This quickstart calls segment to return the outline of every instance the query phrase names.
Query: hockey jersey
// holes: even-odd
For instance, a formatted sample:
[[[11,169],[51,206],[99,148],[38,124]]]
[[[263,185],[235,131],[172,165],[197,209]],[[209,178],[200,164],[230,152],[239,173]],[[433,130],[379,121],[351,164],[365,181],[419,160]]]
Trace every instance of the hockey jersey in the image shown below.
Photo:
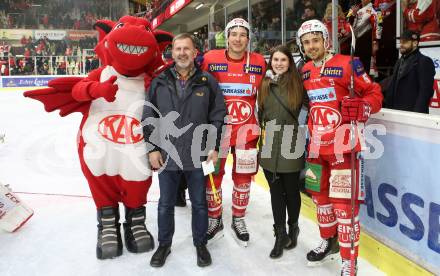
[[[240,127],[250,124],[258,124],[255,109],[258,89],[265,74],[266,64],[264,57],[260,54],[254,53],[249,53],[249,65],[247,68],[247,52],[241,60],[233,60],[227,57],[225,48],[218,50],[212,50],[206,53],[203,60],[202,69],[212,74],[217,80],[224,96],[227,109],[227,124],[232,125],[230,140],[230,145],[233,146],[239,141],[244,143],[258,139],[259,134],[252,133],[240,132],[240,136],[246,137],[237,137]]]
[[[373,5],[376,10],[376,11],[381,12],[381,16],[384,17],[390,15],[393,10],[395,10],[395,1],[391,0],[375,0]]]
[[[357,29],[367,24],[371,24],[372,30],[372,35],[374,40],[379,40],[381,39],[382,31],[381,19],[374,8],[372,3],[369,3],[357,11],[357,13],[354,22],[354,29]]]
[[[303,66],[302,71],[303,82],[309,98],[309,114],[308,125],[311,136],[309,147],[310,151],[323,155],[328,155],[332,154],[349,152],[350,150],[341,150],[344,145],[348,145],[349,141],[349,132],[345,131],[339,135],[338,128],[342,126],[342,117],[340,109],[342,98],[349,95],[350,76],[352,71],[350,66],[351,62],[350,56],[337,54],[327,61],[321,74],[321,67],[315,67],[311,60]],[[354,84],[356,96],[361,97],[371,105],[372,113],[378,112],[380,110],[383,98],[380,86],[376,83],[372,82],[370,78],[366,73],[360,60],[356,58],[354,61]],[[360,143],[357,143],[355,150],[361,150]]]
[[[440,39],[440,30],[437,15],[438,5],[437,1],[427,0],[417,0],[419,1],[409,2],[407,8],[404,10],[403,15],[405,19],[407,29],[421,33],[420,34],[420,41],[431,41]]]

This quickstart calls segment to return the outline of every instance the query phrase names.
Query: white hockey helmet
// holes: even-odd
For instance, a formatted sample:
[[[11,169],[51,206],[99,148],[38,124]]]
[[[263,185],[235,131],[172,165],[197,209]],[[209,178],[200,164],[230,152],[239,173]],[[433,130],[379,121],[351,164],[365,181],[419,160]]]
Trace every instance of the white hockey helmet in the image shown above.
[[[329,33],[327,28],[321,21],[314,19],[313,20],[309,20],[304,22],[300,27],[297,33],[296,41],[298,46],[299,46],[301,53],[304,54],[301,39],[302,36],[308,33],[318,32],[322,33],[324,41],[324,45],[325,49],[329,49]]]
[[[242,27],[246,29],[248,33],[248,37],[250,41],[251,39],[251,29],[249,24],[245,19],[241,18],[234,18],[226,25],[225,30],[225,36],[227,40],[229,36],[229,31],[233,28],[238,27]],[[248,73],[250,61],[250,43],[248,43],[247,49],[246,68],[245,70],[247,74]],[[226,39],[226,47],[229,48],[228,42]]]
[[[228,38],[229,33],[230,29],[234,28],[235,27],[241,27],[245,28],[248,32],[248,37],[250,37],[250,34],[251,32],[249,23],[244,19],[240,18],[234,18],[226,25],[225,30],[225,37]]]

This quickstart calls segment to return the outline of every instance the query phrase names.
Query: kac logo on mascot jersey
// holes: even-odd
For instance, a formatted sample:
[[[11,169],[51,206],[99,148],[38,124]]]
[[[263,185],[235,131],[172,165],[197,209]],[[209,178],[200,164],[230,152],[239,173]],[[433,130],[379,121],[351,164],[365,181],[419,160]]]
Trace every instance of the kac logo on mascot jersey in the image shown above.
[[[326,106],[313,106],[310,111],[311,117],[313,124],[314,131],[320,134],[331,132],[335,130],[341,123],[342,119],[340,112],[333,108]]]
[[[119,144],[135,144],[139,142],[143,141],[143,136],[140,122],[135,118],[129,116],[119,115],[112,115],[105,118],[99,123],[98,128],[99,133],[106,139],[112,142]]]
[[[251,105],[247,102],[242,100],[237,100],[233,99],[235,100],[228,100],[226,101],[226,105],[228,112],[229,116],[229,120],[228,123],[231,124],[241,124],[245,122],[251,117],[253,113],[253,109]]]

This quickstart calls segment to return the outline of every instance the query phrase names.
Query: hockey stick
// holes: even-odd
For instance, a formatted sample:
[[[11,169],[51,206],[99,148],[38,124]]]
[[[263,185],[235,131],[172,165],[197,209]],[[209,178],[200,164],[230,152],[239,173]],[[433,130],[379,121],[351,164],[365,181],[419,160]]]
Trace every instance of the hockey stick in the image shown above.
[[[209,175],[209,177],[210,183],[212,191],[213,191],[214,199],[217,204],[220,204],[221,202],[220,198],[219,198],[217,189],[216,189],[214,181],[212,174],[211,172]]]
[[[350,274],[351,276],[355,275],[355,258],[355,221],[355,209],[357,188],[356,181],[356,170],[355,165],[356,161],[355,144],[355,134],[356,122],[355,120],[351,120],[350,142],[351,146],[351,195],[351,222],[350,245]],[[355,98],[354,81],[354,57],[356,38],[352,27],[350,24],[351,37],[352,35],[351,42],[350,54],[351,60],[351,70],[350,81],[349,94],[350,98]]]

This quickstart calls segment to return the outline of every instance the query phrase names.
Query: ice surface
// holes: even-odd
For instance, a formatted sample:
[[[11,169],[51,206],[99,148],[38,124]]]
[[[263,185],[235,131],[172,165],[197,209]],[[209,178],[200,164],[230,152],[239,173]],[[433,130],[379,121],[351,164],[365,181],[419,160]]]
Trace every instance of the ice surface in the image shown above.
[[[176,227],[171,254],[164,267],[157,269],[149,266],[149,261],[154,251],[141,254],[132,254],[125,250],[121,257],[111,260],[100,261],[95,258],[96,228],[96,211],[86,182],[80,170],[75,143],[81,114],[73,114],[61,119],[56,113],[46,114],[41,103],[22,97],[22,91],[6,92],[0,90],[0,134],[6,134],[4,143],[0,144],[0,182],[10,185],[26,203],[35,210],[34,217],[16,233],[8,233],[0,231],[0,275],[152,275],[227,275],[339,275],[340,264],[335,262],[312,268],[306,267],[305,254],[318,244],[318,229],[315,223],[300,216],[299,226],[301,230],[297,248],[285,252],[280,260],[272,260],[268,256],[274,242],[269,192],[256,183],[252,185],[250,202],[247,213],[247,222],[251,240],[247,248],[240,247],[232,237],[231,222],[231,179],[228,173],[223,184],[225,237],[208,246],[214,263],[208,268],[200,268],[196,266],[195,250],[192,244],[190,207],[176,208]],[[147,206],[147,226],[155,238],[157,238],[157,211],[158,189],[156,175],[149,196],[149,202]],[[359,275],[381,275],[381,272],[360,258]]]

